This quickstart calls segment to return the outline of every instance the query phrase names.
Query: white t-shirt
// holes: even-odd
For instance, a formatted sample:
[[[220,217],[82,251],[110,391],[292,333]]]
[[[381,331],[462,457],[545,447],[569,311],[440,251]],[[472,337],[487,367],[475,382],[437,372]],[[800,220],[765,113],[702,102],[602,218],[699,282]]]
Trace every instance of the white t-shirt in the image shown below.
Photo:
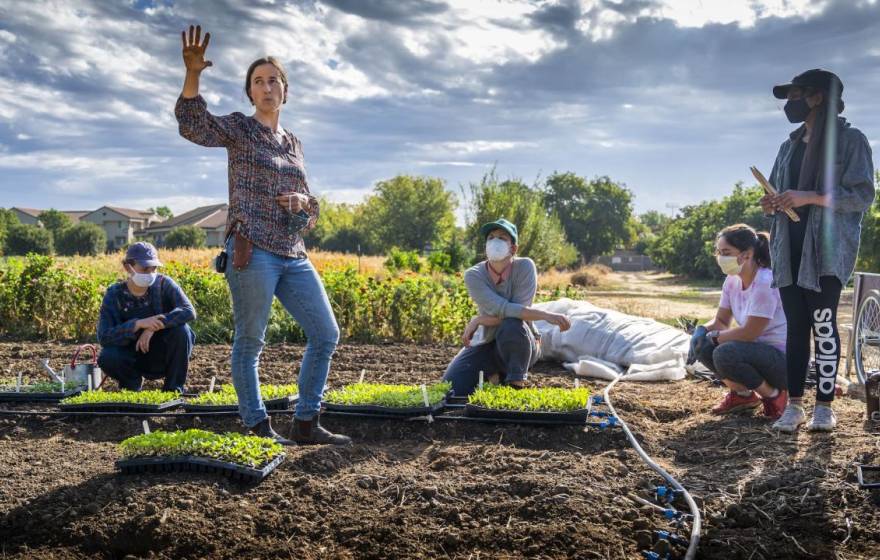
[[[755,341],[775,347],[784,353],[786,349],[786,339],[787,325],[778,289],[771,287],[773,276],[772,271],[768,268],[760,268],[748,289],[743,290],[742,281],[739,275],[727,276],[723,285],[721,300],[719,306],[731,310],[736,321],[740,326],[744,326],[749,316],[771,319],[763,333]]]

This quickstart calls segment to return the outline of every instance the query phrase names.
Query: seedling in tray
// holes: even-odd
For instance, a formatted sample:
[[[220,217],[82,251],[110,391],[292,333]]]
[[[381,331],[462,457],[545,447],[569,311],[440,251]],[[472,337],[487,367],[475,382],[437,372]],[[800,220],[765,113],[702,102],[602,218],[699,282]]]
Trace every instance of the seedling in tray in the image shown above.
[[[57,401],[63,398],[78,394],[82,388],[71,384],[64,386],[59,382],[49,381],[42,381],[30,382],[22,377],[15,379],[0,379],[0,402],[19,401],[25,402],[42,401]]]
[[[118,391],[107,391],[97,390],[83,393],[79,395],[63,399],[60,403],[60,407],[64,410],[103,411],[123,410],[132,411],[142,410],[147,411],[156,411],[165,410],[176,407],[182,403],[178,393],[157,390],[135,391],[122,390]]]
[[[203,393],[196,397],[188,400],[184,405],[184,409],[195,411],[218,410],[237,410],[238,400],[234,387],[230,385],[224,385],[214,392]],[[265,406],[270,409],[286,409],[296,398],[298,394],[298,387],[295,383],[286,385],[261,385],[260,390]]]
[[[122,457],[115,465],[124,473],[191,471],[189,472],[215,472],[241,480],[257,482],[266,477],[284,458],[283,447],[271,439],[235,433],[219,434],[197,429],[169,432],[158,431],[131,437],[120,443],[119,447]]]
[[[541,388],[526,388],[518,389],[508,386],[488,384],[471,394],[465,410],[468,416],[488,417],[515,420],[535,420],[553,422],[586,422],[590,406],[590,391],[586,388],[577,388],[573,389],[545,387]]]
[[[427,405],[420,385],[399,385],[364,383],[351,384],[340,389],[327,392],[324,397],[325,408],[329,411],[378,413],[411,415],[432,413],[441,409],[444,405],[445,399],[451,388],[450,382],[442,382],[427,386],[428,405]]]

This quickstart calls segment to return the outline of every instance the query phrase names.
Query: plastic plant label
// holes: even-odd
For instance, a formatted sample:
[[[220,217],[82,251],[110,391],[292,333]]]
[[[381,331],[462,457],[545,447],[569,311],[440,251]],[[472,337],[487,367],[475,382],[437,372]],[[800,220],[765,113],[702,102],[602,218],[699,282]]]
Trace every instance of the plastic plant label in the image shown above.
[[[151,432],[149,425],[147,420],[143,420],[142,425],[144,434],[150,434]]]
[[[422,383],[420,387],[425,406],[430,410],[431,407],[426,385]],[[428,423],[433,423],[434,419],[433,420],[433,416],[429,411],[427,418]]]
[[[361,369],[360,373],[359,382],[359,383],[363,383],[365,378],[365,373],[366,373],[365,369]]]
[[[16,380],[16,393],[20,392],[22,383],[22,374],[20,371],[19,373]]]
[[[574,383],[574,388],[576,389],[580,388],[579,378],[575,378]]]
[[[87,377],[87,388],[89,392],[93,391],[93,383],[92,376],[90,375],[88,376]]]
[[[213,393],[214,391],[216,378],[214,377],[212,377],[210,381],[209,389],[209,393]]]
[[[481,369],[479,372],[478,384],[478,388],[481,390],[483,389],[484,381],[484,373]]]

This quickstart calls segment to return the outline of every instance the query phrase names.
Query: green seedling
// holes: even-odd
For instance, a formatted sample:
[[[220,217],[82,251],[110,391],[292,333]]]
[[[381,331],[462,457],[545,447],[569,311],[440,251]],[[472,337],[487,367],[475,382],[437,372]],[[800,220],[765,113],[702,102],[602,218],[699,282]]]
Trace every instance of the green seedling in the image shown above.
[[[235,433],[219,434],[197,429],[190,429],[183,431],[167,432],[159,431],[130,437],[119,444],[120,453],[126,459],[150,457],[191,456],[204,457],[256,468],[260,468],[284,453],[282,446],[270,438],[266,438]]]
[[[41,381],[28,384],[22,384],[20,388],[20,392],[29,393],[60,393],[62,390],[62,383],[45,381]],[[16,380],[2,379],[0,382],[0,392],[16,392]],[[71,384],[65,388],[73,388]]]
[[[203,393],[196,397],[188,400],[188,404],[199,405],[222,406],[234,405],[238,405],[238,398],[232,385],[222,385],[215,392]],[[275,385],[267,384],[260,387],[261,396],[264,401],[296,396],[298,393],[298,386],[295,384],[281,385]]]
[[[356,383],[344,387],[340,389],[327,392],[323,400],[328,403],[343,405],[371,405],[398,408],[425,407],[423,395],[419,385],[401,385],[362,383]],[[427,387],[428,399],[431,407],[442,401],[452,387],[450,382],[440,382]]]
[[[179,394],[175,392],[171,392],[155,390],[137,391],[122,390],[120,391],[108,391],[99,390],[87,392],[60,400],[61,404],[97,404],[114,403],[137,404],[158,405],[179,398]]]
[[[530,388],[516,389],[510,386],[486,384],[469,396],[469,403],[491,409],[509,410],[514,411],[568,412],[586,409],[590,393],[588,388],[577,388],[573,389],[544,387],[545,388]]]

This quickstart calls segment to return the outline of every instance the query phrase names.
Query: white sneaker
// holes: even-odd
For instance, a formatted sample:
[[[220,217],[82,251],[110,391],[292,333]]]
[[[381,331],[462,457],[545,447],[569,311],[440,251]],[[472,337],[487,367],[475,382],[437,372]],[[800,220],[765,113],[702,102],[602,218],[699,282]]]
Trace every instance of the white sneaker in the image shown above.
[[[772,425],[772,429],[785,433],[794,433],[802,424],[806,423],[806,417],[803,407],[799,405],[789,403],[786,407],[781,417]]]
[[[811,431],[817,431],[828,432],[833,431],[837,423],[835,414],[830,406],[822,406],[818,405],[814,407],[813,416],[807,428]]]

